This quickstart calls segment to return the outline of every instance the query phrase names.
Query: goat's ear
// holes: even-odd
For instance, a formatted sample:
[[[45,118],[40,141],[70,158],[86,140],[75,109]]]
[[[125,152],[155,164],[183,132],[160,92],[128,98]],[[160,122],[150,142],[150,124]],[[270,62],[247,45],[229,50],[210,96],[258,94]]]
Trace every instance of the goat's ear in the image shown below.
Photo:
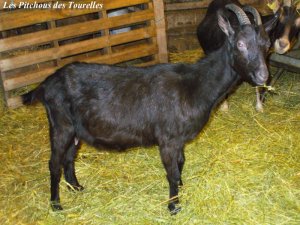
[[[226,18],[218,12],[218,24],[221,30],[225,33],[227,37],[229,37],[233,35],[234,35],[234,31],[231,26],[227,18]]]

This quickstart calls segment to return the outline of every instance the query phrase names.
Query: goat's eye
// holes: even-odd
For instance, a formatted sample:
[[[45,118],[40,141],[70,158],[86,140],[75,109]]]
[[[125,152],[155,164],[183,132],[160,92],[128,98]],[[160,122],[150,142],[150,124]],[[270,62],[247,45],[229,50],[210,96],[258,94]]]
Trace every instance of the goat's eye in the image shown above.
[[[244,42],[240,41],[237,42],[237,47],[240,49],[244,49],[246,47]]]

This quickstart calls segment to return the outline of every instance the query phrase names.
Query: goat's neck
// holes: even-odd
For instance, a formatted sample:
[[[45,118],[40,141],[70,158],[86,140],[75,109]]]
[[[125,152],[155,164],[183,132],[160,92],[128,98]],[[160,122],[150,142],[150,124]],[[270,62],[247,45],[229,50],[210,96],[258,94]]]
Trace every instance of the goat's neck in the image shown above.
[[[232,59],[229,51],[228,46],[225,45],[220,49],[213,53],[207,56],[204,60],[200,61],[196,64],[201,74],[199,80],[200,86],[201,88],[199,89],[201,98],[203,101],[211,103],[209,107],[213,107],[225,98],[228,93],[236,86],[239,80],[239,76],[233,69],[231,65]],[[207,68],[207,70],[203,72],[203,68]]]

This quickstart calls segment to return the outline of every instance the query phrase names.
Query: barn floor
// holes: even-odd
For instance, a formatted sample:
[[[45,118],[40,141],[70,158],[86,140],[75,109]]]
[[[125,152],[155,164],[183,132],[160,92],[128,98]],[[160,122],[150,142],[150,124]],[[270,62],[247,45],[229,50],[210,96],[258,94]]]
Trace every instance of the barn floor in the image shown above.
[[[30,107],[24,107],[14,110],[0,110],[0,193],[0,224],[162,224],[300,224],[300,74],[285,73],[276,85],[276,94],[268,97],[264,113],[257,113],[254,108],[255,97],[254,88],[244,83],[230,99],[230,113],[216,111],[205,130],[192,142],[186,146],[186,163],[183,176],[184,185],[181,190],[180,195],[183,210],[176,216],[170,216],[166,208],[168,197],[168,186],[156,147],[146,149],[138,148],[122,153],[99,152],[84,144],[79,153],[76,164],[78,177],[85,190],[79,194],[68,190],[65,181],[61,182],[61,198],[65,211],[53,213],[49,206],[49,179],[48,164],[49,152],[48,125],[44,109],[41,104]],[[187,61],[192,62],[200,56],[200,51],[188,51],[171,55],[171,62]]]

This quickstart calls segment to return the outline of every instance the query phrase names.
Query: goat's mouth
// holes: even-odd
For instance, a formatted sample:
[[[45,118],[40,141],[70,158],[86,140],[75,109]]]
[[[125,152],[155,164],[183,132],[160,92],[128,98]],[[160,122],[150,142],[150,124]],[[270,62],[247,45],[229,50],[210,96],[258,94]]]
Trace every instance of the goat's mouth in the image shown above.
[[[264,75],[260,73],[253,73],[255,72],[251,73],[251,80],[253,85],[256,86],[261,86],[265,85],[265,84],[267,80],[268,76]]]

